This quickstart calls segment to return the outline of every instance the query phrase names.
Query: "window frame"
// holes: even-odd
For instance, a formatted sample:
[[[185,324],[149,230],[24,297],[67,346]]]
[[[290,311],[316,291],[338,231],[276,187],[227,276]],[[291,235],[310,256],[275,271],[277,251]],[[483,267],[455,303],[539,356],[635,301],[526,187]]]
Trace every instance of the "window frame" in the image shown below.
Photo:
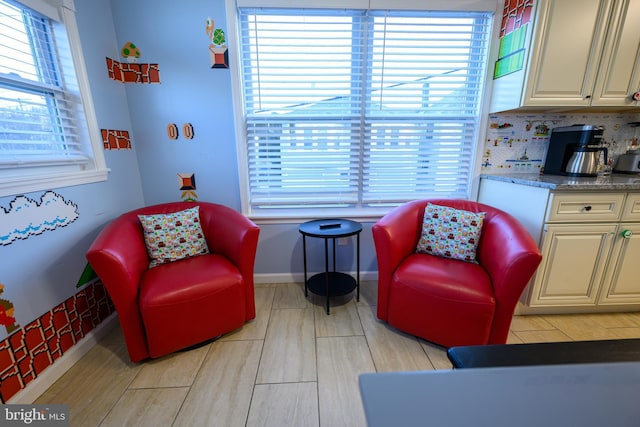
[[[308,219],[337,216],[365,221],[376,220],[395,206],[388,206],[377,208],[320,208],[316,207],[308,209],[298,208],[269,212],[253,210],[250,201],[249,163],[247,159],[248,154],[244,121],[244,102],[242,98],[242,82],[240,53],[239,15],[237,7],[315,9],[369,9],[451,11],[486,12],[491,14],[488,39],[489,45],[485,72],[482,81],[483,93],[479,98],[479,107],[474,140],[470,155],[470,166],[467,189],[469,199],[473,198],[477,193],[481,160],[481,148],[488,123],[488,102],[484,94],[490,92],[492,79],[489,72],[496,48],[495,35],[497,30],[498,18],[502,6],[500,0],[471,0],[454,5],[445,0],[434,0],[428,3],[412,0],[354,0],[337,3],[331,0],[325,2],[319,7],[313,0],[226,0],[228,33],[236,35],[231,39],[230,60],[232,69],[231,73],[238,167],[242,209],[244,214],[262,223],[268,224],[286,223]]]
[[[71,64],[64,64],[74,69],[76,80],[77,92],[73,91],[70,95],[80,100],[72,104],[74,108],[81,109],[84,117],[79,119],[85,121],[82,126],[83,130],[79,135],[81,148],[88,160],[80,167],[71,163],[39,165],[35,164],[11,166],[5,167],[0,175],[0,197],[9,196],[57,188],[106,181],[109,172],[104,155],[102,137],[98,126],[77,25],[73,0],[10,0],[15,4],[30,8],[51,20],[57,31],[63,31],[68,42]],[[69,90],[67,85],[63,90]]]

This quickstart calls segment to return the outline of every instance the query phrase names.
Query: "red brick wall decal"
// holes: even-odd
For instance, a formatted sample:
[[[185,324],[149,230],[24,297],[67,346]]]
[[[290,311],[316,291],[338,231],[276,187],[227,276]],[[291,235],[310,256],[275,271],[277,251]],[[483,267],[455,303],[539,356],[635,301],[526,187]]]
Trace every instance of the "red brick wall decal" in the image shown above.
[[[531,21],[533,8],[534,4],[534,0],[505,0],[500,35],[501,38]]]
[[[109,77],[114,80],[125,83],[160,83],[159,64],[130,63],[122,63],[107,57],[106,60]]]
[[[108,150],[131,149],[131,143],[129,133],[128,131],[120,130],[111,130],[103,129],[101,130],[104,149]]]
[[[68,299],[0,342],[0,398],[3,404],[37,377],[43,370],[51,365],[67,351],[94,329],[114,311],[113,305],[106,292],[102,283],[98,280],[83,289]]]

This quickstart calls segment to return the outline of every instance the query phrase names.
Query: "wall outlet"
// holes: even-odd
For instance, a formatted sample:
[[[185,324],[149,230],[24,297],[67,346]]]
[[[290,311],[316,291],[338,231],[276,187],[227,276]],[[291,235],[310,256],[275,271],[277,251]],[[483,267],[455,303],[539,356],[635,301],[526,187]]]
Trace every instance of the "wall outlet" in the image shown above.
[[[343,237],[338,239],[338,245],[340,246],[344,246],[348,245],[348,239],[347,237]]]

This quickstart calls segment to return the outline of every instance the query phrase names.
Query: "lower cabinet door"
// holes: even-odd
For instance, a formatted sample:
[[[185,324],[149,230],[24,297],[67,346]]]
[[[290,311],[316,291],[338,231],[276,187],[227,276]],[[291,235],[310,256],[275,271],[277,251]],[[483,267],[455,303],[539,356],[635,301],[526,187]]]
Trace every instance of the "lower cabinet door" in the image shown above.
[[[613,246],[611,257],[606,270],[604,282],[605,286],[601,292],[599,305],[615,305],[640,304],[640,223],[631,223],[629,224],[620,224],[617,231]]]
[[[533,287],[530,294],[529,306],[595,306],[598,301],[598,296],[608,258],[611,251],[615,235],[617,224],[600,224],[589,223],[576,225],[547,225],[544,234],[542,246],[543,260],[537,272]]]

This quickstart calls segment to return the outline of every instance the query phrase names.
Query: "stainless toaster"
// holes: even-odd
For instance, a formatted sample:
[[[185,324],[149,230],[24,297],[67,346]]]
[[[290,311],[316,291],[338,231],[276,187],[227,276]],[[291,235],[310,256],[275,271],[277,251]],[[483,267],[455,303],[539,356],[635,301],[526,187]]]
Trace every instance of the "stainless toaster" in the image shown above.
[[[628,151],[627,153],[620,155],[614,167],[614,172],[627,173],[640,173],[640,153],[639,149],[634,151]]]

